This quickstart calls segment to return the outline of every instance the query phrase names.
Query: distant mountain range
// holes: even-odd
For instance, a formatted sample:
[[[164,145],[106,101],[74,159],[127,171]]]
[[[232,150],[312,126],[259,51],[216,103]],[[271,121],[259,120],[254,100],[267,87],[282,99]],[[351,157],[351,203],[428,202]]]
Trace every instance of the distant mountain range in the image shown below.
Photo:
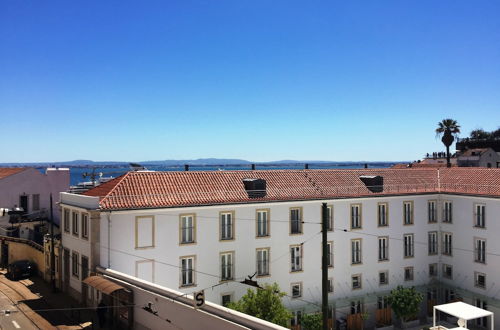
[[[381,161],[330,161],[308,160],[303,161],[293,160],[283,160],[264,162],[255,162],[239,159],[201,158],[203,159],[185,160],[159,160],[136,162],[144,166],[181,166],[186,164],[194,166],[216,166],[220,165],[243,166],[252,164],[267,165],[276,165],[311,164],[333,164],[342,166],[343,165],[347,166],[357,164],[370,164],[368,165],[384,164],[406,163],[406,161],[397,162]],[[127,167],[132,162],[108,161],[76,160],[71,161],[51,162],[10,163],[0,163],[0,167],[6,167],[10,166],[19,167],[49,167],[53,166],[62,167]]]

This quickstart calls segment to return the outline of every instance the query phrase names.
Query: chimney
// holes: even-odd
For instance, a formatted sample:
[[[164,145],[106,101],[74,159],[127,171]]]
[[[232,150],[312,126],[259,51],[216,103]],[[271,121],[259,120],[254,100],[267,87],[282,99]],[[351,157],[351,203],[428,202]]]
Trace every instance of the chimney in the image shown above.
[[[255,170],[256,168],[256,164],[251,164],[251,170]]]
[[[375,193],[382,192],[383,190],[383,177],[381,176],[364,175],[359,177],[360,179],[370,191]]]
[[[309,164],[305,163],[307,164],[304,164],[304,169],[307,169],[305,170],[309,169]]]
[[[184,165],[184,169],[186,172],[189,171],[189,166],[190,165],[186,164]]]
[[[366,162],[364,165],[365,170],[366,169],[368,169],[368,165]]]
[[[243,181],[244,186],[249,198],[261,198],[266,196],[266,180],[262,179],[258,179],[246,178]]]

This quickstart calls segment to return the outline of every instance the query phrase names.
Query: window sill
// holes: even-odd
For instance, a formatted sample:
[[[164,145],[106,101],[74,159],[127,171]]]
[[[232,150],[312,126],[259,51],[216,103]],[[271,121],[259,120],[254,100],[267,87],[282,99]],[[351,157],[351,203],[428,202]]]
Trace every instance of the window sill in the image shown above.
[[[183,289],[185,288],[196,287],[196,284],[194,283],[192,284],[187,284],[179,286],[179,288]]]

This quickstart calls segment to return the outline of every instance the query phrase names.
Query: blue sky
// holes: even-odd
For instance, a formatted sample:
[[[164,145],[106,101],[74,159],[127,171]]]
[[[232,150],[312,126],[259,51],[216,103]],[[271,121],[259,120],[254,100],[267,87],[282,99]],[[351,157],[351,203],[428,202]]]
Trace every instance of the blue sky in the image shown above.
[[[427,152],[445,150],[433,133],[438,121],[451,116],[462,125],[463,137],[475,128],[496,129],[500,124],[500,1],[423,0],[367,1],[218,1],[29,1],[3,0],[0,4],[0,110],[3,125],[0,131],[1,162],[56,161],[79,159],[136,161],[165,159],[236,158],[258,161],[286,159],[309,160],[411,160],[420,158]]]

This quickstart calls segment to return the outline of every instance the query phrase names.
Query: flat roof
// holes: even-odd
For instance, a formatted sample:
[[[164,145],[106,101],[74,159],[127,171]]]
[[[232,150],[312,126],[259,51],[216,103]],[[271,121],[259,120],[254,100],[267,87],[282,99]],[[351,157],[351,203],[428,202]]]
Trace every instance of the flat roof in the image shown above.
[[[456,317],[466,320],[470,320],[493,315],[493,313],[491,312],[474,306],[463,302],[454,302],[446,304],[434,306],[435,309]]]

